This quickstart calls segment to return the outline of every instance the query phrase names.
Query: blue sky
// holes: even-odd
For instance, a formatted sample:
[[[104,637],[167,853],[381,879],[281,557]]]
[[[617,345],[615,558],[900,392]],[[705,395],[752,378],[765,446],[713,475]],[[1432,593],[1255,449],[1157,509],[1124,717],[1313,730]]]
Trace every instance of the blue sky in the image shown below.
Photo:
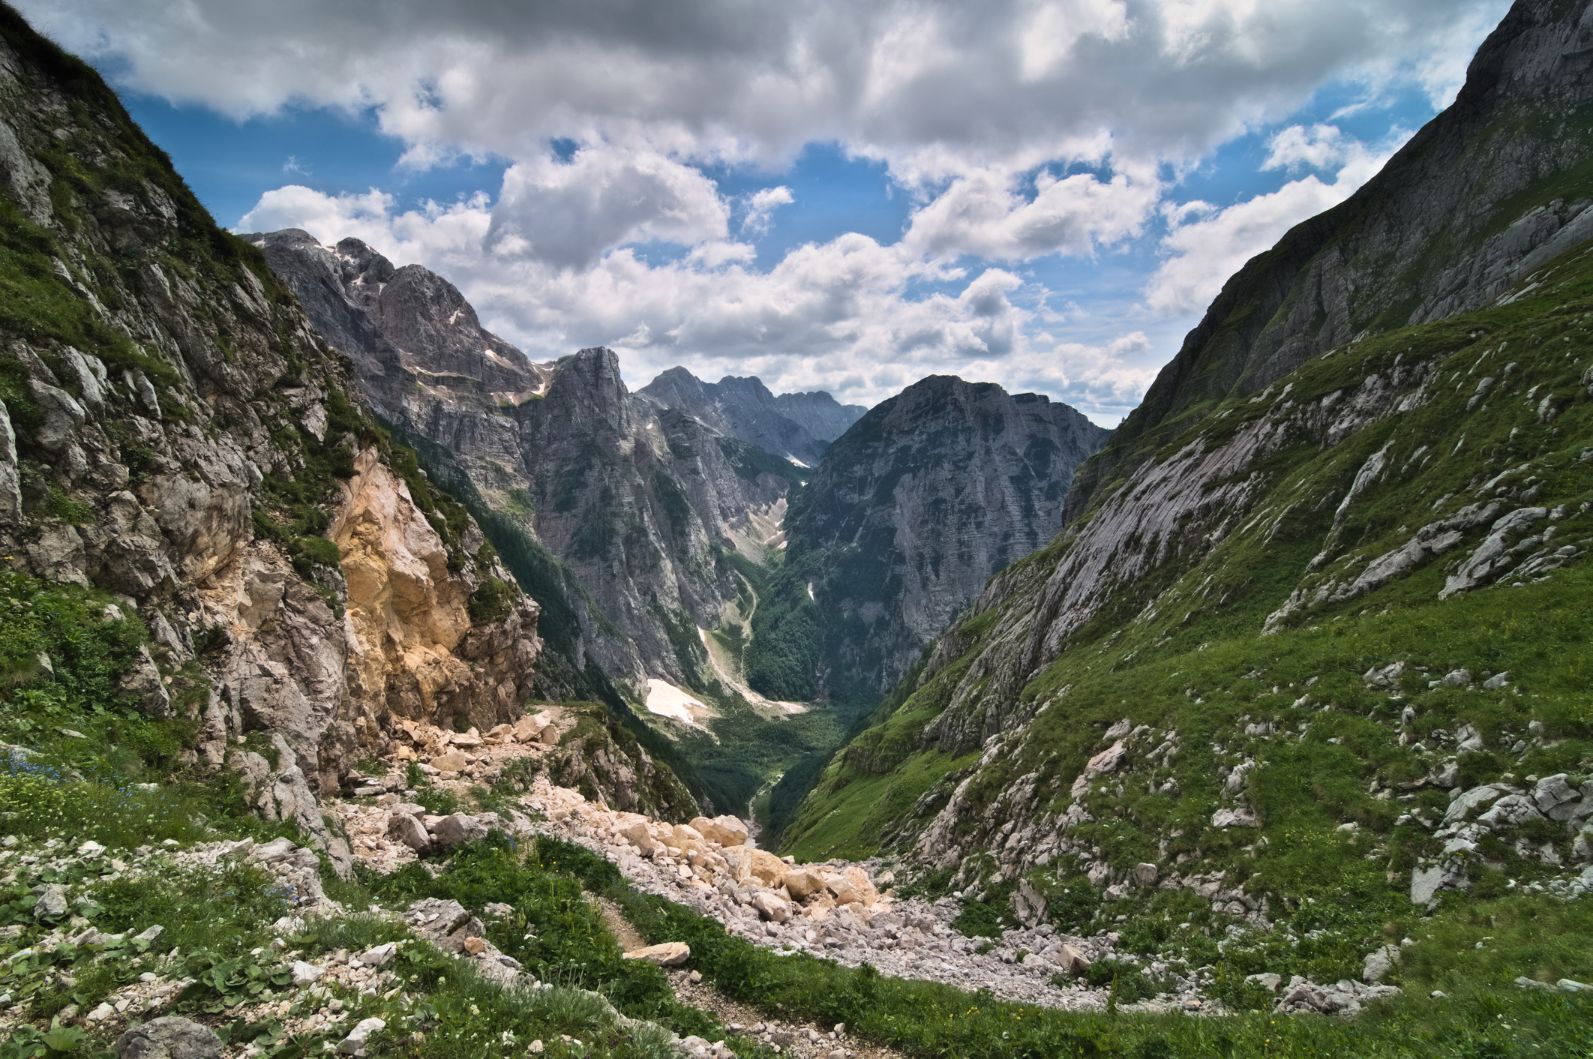
[[[325,242],[356,234],[399,263],[419,261],[455,281],[491,327],[542,360],[594,343],[615,346],[633,386],[677,362],[708,378],[757,372],[778,389],[829,388],[844,399],[870,404],[933,371],[1050,393],[1110,426],[1130,409],[1227,275],[1293,224],[1345,198],[1455,93],[1470,55],[1505,9],[1504,0],[1347,0],[1330,11],[1302,0],[1029,0],[974,5],[701,2],[662,18],[657,7],[552,8],[362,0],[332,6],[288,0],[267,10],[236,0],[177,6],[149,0],[25,0],[23,10],[47,32],[100,66],[220,223],[241,228],[306,227]]]

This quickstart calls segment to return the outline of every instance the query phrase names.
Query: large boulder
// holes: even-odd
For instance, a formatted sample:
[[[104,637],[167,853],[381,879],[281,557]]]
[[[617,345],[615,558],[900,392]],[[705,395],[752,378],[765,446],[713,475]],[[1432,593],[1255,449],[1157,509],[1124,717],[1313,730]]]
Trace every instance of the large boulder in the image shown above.
[[[826,886],[825,877],[818,871],[809,867],[793,867],[785,873],[784,884],[793,898],[799,901],[804,901],[824,890]]]
[[[761,890],[753,895],[750,904],[759,914],[762,919],[778,923],[786,923],[791,917],[791,906],[786,900],[771,890]]]
[[[874,904],[878,898],[877,892],[867,874],[861,869],[854,866],[846,868],[842,872],[828,876],[827,884],[838,905],[860,904],[866,906]]]
[[[747,865],[750,875],[771,887],[780,886],[789,867],[780,857],[761,849],[752,849],[747,861]]]
[[[487,836],[488,828],[477,817],[456,813],[444,817],[430,829],[432,842],[442,849],[453,849],[479,841]]]
[[[744,845],[749,837],[748,827],[735,816],[723,815],[715,818],[697,817],[690,822],[690,826],[700,833],[703,837],[713,842],[725,847]]]
[[[394,812],[389,814],[386,832],[389,837],[395,839],[415,852],[421,852],[430,847],[432,840],[422,822],[413,815],[406,812]]]
[[[691,825],[676,824],[672,827],[670,833],[662,839],[664,845],[682,855],[692,852],[704,852],[707,848],[703,834]]]
[[[643,857],[651,858],[657,854],[663,847],[653,835],[650,829],[645,823],[638,821],[628,825],[621,830],[621,836],[639,851]]]

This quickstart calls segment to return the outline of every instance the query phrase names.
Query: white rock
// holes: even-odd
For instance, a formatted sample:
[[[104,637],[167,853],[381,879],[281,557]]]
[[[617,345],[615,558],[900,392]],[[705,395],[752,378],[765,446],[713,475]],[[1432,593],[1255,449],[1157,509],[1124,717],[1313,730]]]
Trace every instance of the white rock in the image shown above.
[[[325,972],[323,967],[303,961],[294,961],[291,967],[292,980],[295,985],[301,986],[310,984],[322,977]]]
[[[354,1056],[365,1056],[369,1037],[386,1029],[386,1022],[382,1018],[370,1017],[359,1022],[337,1047],[338,1054]]]

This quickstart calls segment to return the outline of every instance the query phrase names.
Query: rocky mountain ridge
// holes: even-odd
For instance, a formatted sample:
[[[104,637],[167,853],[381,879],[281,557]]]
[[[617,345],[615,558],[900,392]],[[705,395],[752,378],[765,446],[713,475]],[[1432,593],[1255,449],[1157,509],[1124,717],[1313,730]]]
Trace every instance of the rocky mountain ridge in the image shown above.
[[[932,375],[869,411],[830,447],[788,512],[786,564],[773,591],[785,607],[766,607],[754,630],[760,662],[752,667],[755,686],[783,697],[807,698],[819,691],[849,701],[873,701],[901,677],[938,633],[977,596],[993,573],[1044,544],[1060,528],[1063,502],[1076,467],[1099,448],[1109,434],[1069,407],[1035,394],[1010,395],[995,385]]]
[[[515,347],[481,328],[471,307],[449,282],[418,266],[396,267],[356,238],[325,247],[305,232],[292,230],[249,237],[305,305],[318,330],[352,358],[361,393],[377,413],[434,459],[449,464],[492,513],[492,524],[515,529],[552,555],[547,589],[562,596],[572,616],[559,644],[577,671],[594,664],[605,675],[629,683],[638,699],[649,677],[692,685],[706,660],[696,629],[714,627],[739,586],[725,554],[738,550],[759,560],[791,479],[702,421],[629,393],[612,350],[589,349],[547,364],[533,364]]]
[[[680,366],[663,372],[639,393],[667,407],[688,414],[727,435],[733,436],[772,455],[797,460],[805,468],[816,464],[827,447],[868,410],[860,406],[842,405],[829,394],[821,391],[774,395],[757,377],[726,376],[717,383],[705,383]]]

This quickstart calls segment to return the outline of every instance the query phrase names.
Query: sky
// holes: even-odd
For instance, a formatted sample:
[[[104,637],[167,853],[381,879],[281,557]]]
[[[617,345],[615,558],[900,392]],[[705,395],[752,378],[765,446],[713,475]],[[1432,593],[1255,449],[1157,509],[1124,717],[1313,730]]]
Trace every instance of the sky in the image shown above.
[[[1458,91],[1471,55],[1508,8],[1508,0],[889,0],[698,0],[686,5],[643,0],[273,0],[19,0],[34,25],[102,70],[219,222],[241,232],[303,227],[325,243],[356,235],[398,264],[421,263],[456,283],[490,328],[541,361],[597,344],[614,347],[633,388],[676,363],[707,379],[756,373],[778,392],[825,388],[844,401],[870,405],[935,372],[1048,394],[1110,427],[1131,409],[1229,275],[1297,223],[1347,198]]]

